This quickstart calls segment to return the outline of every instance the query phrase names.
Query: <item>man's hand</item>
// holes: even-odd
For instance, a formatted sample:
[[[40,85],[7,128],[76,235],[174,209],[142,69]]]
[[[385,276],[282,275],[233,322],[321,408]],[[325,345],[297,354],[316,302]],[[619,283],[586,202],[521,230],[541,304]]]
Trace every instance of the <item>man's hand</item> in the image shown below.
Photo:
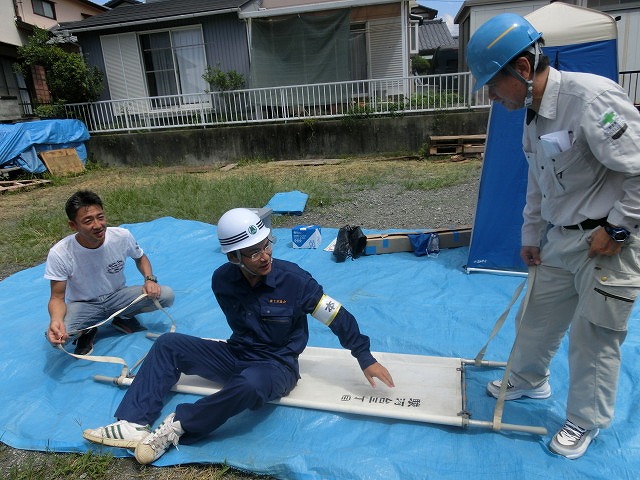
[[[376,384],[374,380],[374,377],[379,379],[391,388],[395,386],[391,375],[386,368],[377,362],[368,367],[363,371],[365,376],[371,385],[371,386],[375,388]]]
[[[161,287],[155,282],[149,280],[145,280],[143,287],[143,293],[146,293],[150,299],[156,299],[160,297],[161,293]]]
[[[55,345],[59,344],[63,344],[67,341],[68,337],[64,323],[65,322],[52,320],[46,333],[47,338],[49,342]]]
[[[592,258],[599,255],[606,256],[610,256],[617,255],[620,251],[623,245],[623,242],[617,242],[611,238],[607,232],[601,227],[594,230],[589,237],[590,248],[588,256]]]
[[[540,253],[540,248],[536,246],[522,246],[520,251],[520,255],[522,259],[527,267],[541,264]]]

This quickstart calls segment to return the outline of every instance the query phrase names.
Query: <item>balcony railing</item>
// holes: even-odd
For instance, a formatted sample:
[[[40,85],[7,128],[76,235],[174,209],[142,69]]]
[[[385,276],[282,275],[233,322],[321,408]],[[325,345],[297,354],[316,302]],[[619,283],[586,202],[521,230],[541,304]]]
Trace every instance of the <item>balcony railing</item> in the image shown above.
[[[258,122],[271,122],[332,117],[389,115],[440,110],[462,110],[472,108],[489,108],[490,102],[484,90],[471,94],[472,79],[469,72],[453,74],[403,77],[382,79],[249,89],[222,92],[115,100],[65,105],[66,117],[82,119],[91,133],[160,129],[179,127],[202,127],[224,124],[242,124]]]
[[[628,94],[635,106],[640,106],[640,70],[636,70],[632,71],[623,71],[619,73],[619,83]]]

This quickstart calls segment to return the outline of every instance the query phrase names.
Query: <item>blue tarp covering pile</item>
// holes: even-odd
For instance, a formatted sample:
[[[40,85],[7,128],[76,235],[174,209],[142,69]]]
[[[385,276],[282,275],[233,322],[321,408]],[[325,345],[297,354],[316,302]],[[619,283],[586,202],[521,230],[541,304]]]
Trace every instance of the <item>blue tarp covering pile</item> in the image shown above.
[[[46,167],[40,160],[37,154],[42,151],[66,148],[75,148],[81,161],[85,163],[87,156],[86,148],[83,142],[91,138],[85,124],[78,120],[41,120],[30,122],[4,125],[0,125],[0,168],[18,167],[28,172],[39,173],[46,171]]]
[[[235,416],[204,441],[170,450],[155,464],[161,466],[191,463],[225,463],[238,468],[283,479],[465,479],[530,478],[632,479],[640,469],[640,418],[636,412],[640,400],[638,312],[634,313],[624,351],[615,422],[601,433],[584,457],[573,461],[551,454],[545,445],[563,421],[568,377],[565,343],[551,366],[553,395],[547,400],[522,400],[507,402],[503,422],[547,427],[547,436],[455,427],[270,405]],[[291,230],[276,229],[275,256],[296,262],[315,275],[328,294],[339,300],[357,316],[362,330],[371,337],[373,351],[469,358],[476,356],[522,278],[478,273],[469,275],[462,272],[468,248],[442,250],[438,257],[418,257],[410,252],[367,256],[337,264],[328,251],[291,248]],[[117,387],[93,381],[93,375],[118,376],[120,366],[75,360],[50,346],[42,335],[47,325],[48,282],[43,279],[43,264],[18,273],[0,282],[0,315],[2,322],[0,377],[4,380],[0,393],[0,440],[15,448],[77,453],[101,448],[82,439],[81,430],[113,422],[112,415],[124,392]],[[147,223],[128,226],[150,257],[157,277],[176,291],[176,302],[169,311],[178,324],[178,331],[212,338],[227,338],[230,331],[210,290],[211,272],[226,259],[217,245],[215,225],[164,218]],[[94,354],[122,356],[130,366],[148,350],[151,341],[142,332],[125,336],[106,326],[99,332]],[[484,392],[485,383],[502,375],[502,369],[467,368],[468,408],[475,420],[491,420],[495,401]],[[513,320],[517,304],[502,330],[489,347],[486,359],[506,361],[514,337]],[[310,346],[340,348],[338,341],[326,326],[310,318]],[[167,331],[170,325],[162,311],[140,315],[141,321],[153,332]],[[168,414],[178,402],[196,400],[195,396],[172,393],[162,416]],[[132,262],[128,262],[126,273],[131,285],[141,280]],[[323,248],[338,234],[336,229],[322,228]],[[130,455],[126,450],[112,449],[116,456]]]

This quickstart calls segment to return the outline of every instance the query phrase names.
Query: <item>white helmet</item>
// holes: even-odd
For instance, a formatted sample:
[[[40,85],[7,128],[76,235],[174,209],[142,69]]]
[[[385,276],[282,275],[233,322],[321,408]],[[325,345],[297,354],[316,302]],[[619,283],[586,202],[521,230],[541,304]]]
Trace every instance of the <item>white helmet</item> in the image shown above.
[[[217,229],[217,233],[222,252],[226,253],[256,245],[268,237],[270,233],[270,229],[266,227],[258,215],[246,208],[235,208],[224,213],[218,222]]]

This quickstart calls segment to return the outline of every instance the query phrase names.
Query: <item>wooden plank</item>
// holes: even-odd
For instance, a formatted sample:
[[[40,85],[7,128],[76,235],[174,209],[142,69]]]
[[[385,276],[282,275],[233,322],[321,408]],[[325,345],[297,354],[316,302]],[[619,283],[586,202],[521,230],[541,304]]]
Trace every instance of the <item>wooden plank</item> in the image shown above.
[[[34,187],[43,186],[52,182],[49,180],[45,180],[35,179],[33,180],[22,180],[4,181],[0,181],[0,193],[11,191],[26,189]]]
[[[342,161],[338,159],[332,159],[316,160],[310,159],[308,160],[281,160],[274,162],[274,165],[283,166],[313,166],[330,165],[334,165],[342,163]]]
[[[472,135],[465,135],[443,136],[430,136],[429,138],[431,142],[438,143],[473,143],[474,140],[478,143],[486,141],[486,134],[474,134]]]
[[[85,168],[77,154],[76,150],[73,148],[67,148],[65,149],[61,149],[45,151],[40,152],[39,154],[44,164],[52,175],[65,175],[84,172]]]

